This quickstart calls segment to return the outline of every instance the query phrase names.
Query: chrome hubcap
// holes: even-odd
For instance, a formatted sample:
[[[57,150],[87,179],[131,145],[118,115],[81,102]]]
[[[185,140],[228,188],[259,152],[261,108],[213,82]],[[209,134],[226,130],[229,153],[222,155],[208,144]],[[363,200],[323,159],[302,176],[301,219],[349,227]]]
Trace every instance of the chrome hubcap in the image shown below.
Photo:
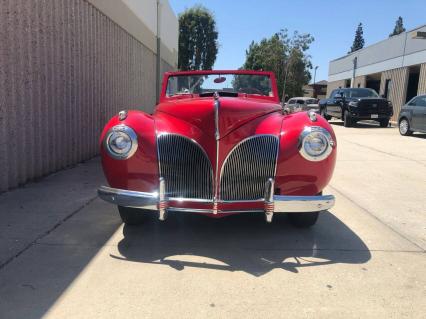
[[[400,123],[400,131],[402,134],[406,134],[408,130],[408,122],[406,120],[402,120]]]

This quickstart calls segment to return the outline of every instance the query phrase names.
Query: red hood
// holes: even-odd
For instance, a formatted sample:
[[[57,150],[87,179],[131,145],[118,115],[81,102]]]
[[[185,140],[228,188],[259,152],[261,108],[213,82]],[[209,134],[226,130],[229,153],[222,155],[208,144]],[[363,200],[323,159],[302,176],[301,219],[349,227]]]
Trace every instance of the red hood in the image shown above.
[[[219,100],[219,128],[220,138],[224,137],[237,128],[253,119],[269,113],[281,110],[281,105],[260,99],[237,98],[221,97]],[[206,98],[195,98],[180,100],[170,101],[159,104],[156,109],[155,113],[165,113],[174,117],[178,118],[198,127],[202,131],[211,136],[215,137],[215,109],[213,96]]]

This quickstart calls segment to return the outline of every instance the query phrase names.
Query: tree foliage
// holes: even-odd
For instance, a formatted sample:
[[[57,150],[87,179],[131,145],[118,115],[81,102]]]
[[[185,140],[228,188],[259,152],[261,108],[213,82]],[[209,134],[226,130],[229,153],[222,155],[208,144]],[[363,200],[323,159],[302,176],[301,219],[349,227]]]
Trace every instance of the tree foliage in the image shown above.
[[[273,71],[277,78],[278,91],[281,96],[303,96],[303,86],[309,82],[311,78],[310,69],[312,69],[311,58],[306,52],[314,39],[310,34],[300,34],[296,32],[290,37],[286,29],[275,34],[270,38],[264,38],[258,43],[253,41],[246,52],[246,60],[242,68],[249,70],[256,70]]]
[[[403,25],[403,18],[400,16],[399,16],[395,23],[395,26],[393,32],[388,36],[391,37],[397,35],[406,31],[406,30]]]
[[[212,13],[202,6],[195,6],[179,14],[179,47],[178,66],[180,70],[209,70],[213,67],[218,51],[218,33],[216,27],[216,23]]]
[[[363,37],[363,28],[362,23],[359,23],[355,33],[355,36],[352,47],[348,53],[351,53],[361,49],[364,47],[365,41]]]

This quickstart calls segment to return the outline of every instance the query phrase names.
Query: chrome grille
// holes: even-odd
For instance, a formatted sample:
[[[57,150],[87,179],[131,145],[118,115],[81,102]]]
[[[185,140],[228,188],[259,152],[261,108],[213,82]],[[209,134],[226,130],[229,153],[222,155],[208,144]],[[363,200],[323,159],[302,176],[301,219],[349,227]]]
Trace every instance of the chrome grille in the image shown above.
[[[165,189],[167,197],[179,197],[199,199],[213,199],[213,176],[212,165],[203,149],[195,142],[190,139],[180,135],[172,134],[164,134],[157,137],[157,143],[159,160],[160,176],[164,178],[165,182]]]
[[[274,178],[278,147],[278,137],[271,135],[257,135],[244,140],[234,147],[226,159],[221,171],[220,188],[221,200],[255,200],[264,198],[266,181],[270,178]]]

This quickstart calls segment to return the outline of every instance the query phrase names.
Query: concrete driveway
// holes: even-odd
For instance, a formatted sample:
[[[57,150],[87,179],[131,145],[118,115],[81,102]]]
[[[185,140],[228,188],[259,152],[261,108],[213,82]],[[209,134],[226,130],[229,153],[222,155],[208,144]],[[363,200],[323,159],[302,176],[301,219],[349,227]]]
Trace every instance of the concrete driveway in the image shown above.
[[[285,216],[276,216],[272,224],[265,224],[262,216],[239,215],[218,220],[192,215],[171,215],[164,224],[153,218],[141,227],[121,226],[115,207],[96,199],[96,185],[104,183],[98,159],[49,177],[40,182],[0,196],[1,227],[0,292],[0,318],[192,318],[424,318],[426,304],[426,134],[402,138],[395,128],[380,128],[374,125],[362,124],[355,128],[344,128],[339,121],[333,125],[338,138],[339,155],[334,177],[326,192],[337,196],[337,205],[321,216],[317,225],[309,230],[296,229],[287,223]]]

